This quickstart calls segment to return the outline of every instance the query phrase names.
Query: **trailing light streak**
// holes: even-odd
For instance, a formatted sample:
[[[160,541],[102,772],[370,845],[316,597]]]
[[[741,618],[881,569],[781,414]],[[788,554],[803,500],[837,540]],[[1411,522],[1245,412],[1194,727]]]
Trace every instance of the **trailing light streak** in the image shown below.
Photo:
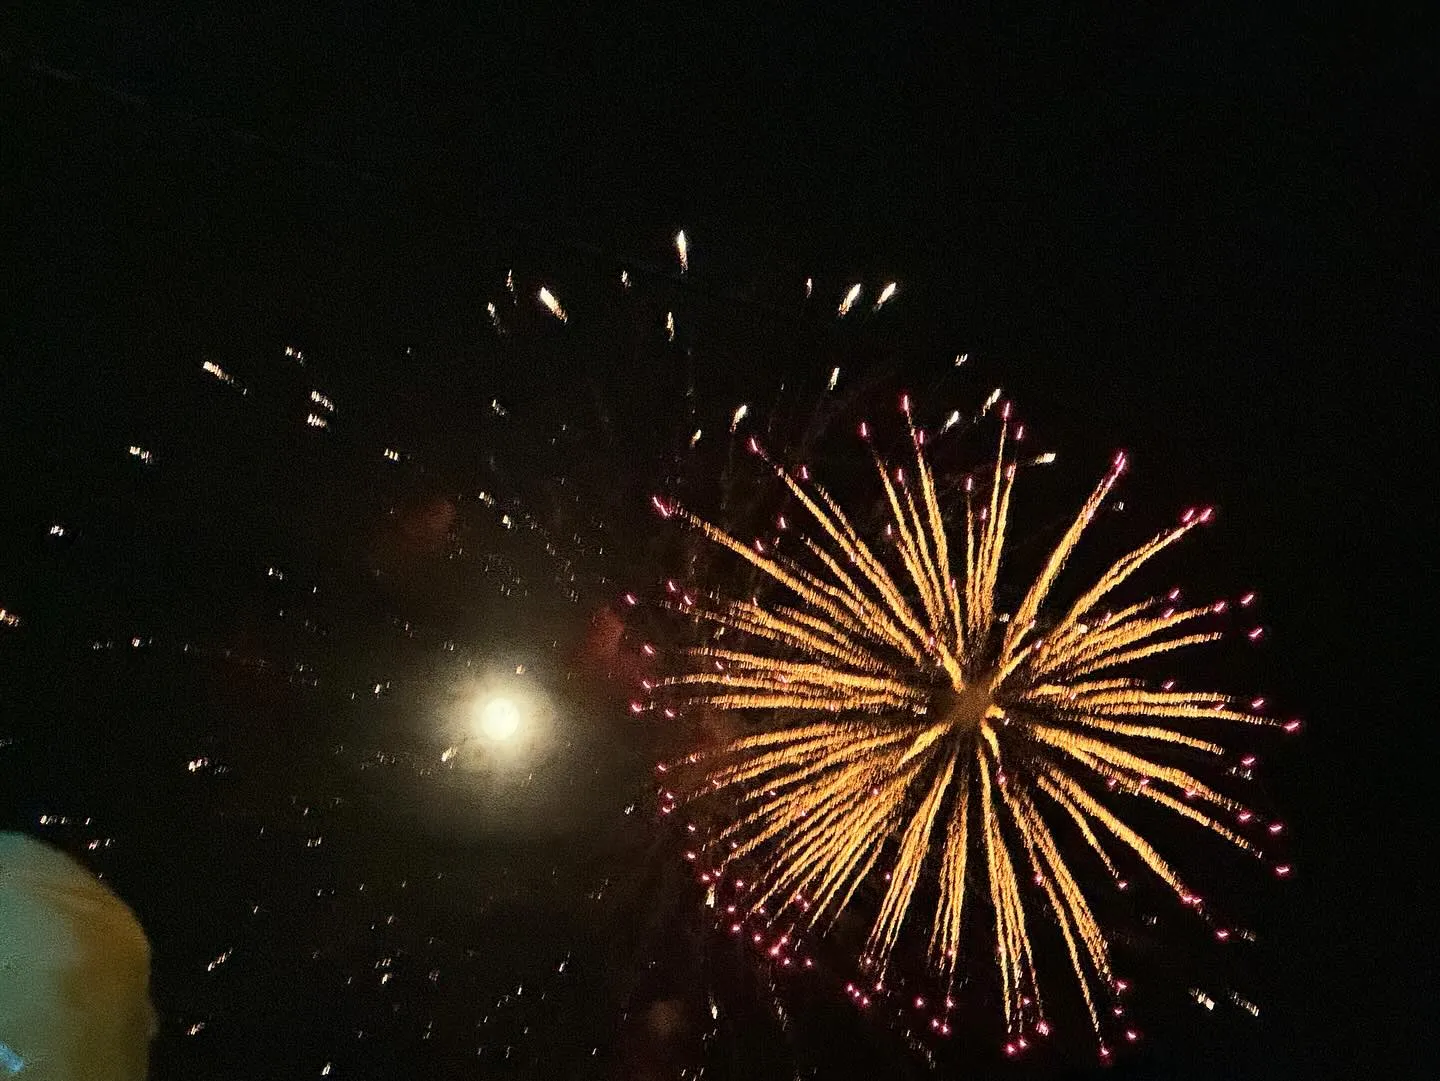
[[[840,304],[838,310],[838,316],[842,318],[848,314],[855,302],[860,296],[862,289],[861,283],[855,283],[845,295]]]
[[[689,268],[688,255],[688,242],[684,230],[678,231],[674,239],[675,246],[679,261],[681,272],[683,274],[687,273]]]
[[[546,307],[554,317],[562,323],[568,322],[568,315],[558,300],[547,287],[541,285],[537,295],[540,303]]]
[[[201,366],[204,371],[221,382],[228,384],[234,384],[234,378],[220,366],[213,361],[205,360]]]
[[[733,792],[740,814],[716,842],[717,876],[736,861],[760,860],[765,872],[746,897],[750,912],[777,911],[798,926],[826,928],[850,905],[862,883],[884,871],[882,893],[862,959],[883,977],[924,873],[934,873],[939,887],[928,935],[931,965],[952,983],[976,899],[967,882],[982,879],[991,910],[1007,1026],[1012,1035],[1047,1031],[1031,934],[1041,922],[1054,923],[1097,1034],[1101,1028],[1097,991],[1126,989],[1112,971],[1109,945],[1055,825],[1074,832],[1122,890],[1129,888],[1115,861],[1139,861],[1188,907],[1201,912],[1200,899],[1162,855],[1095,790],[1125,794],[1175,812],[1244,851],[1259,852],[1229,824],[1250,813],[1168,756],[1217,757],[1224,750],[1206,734],[1215,722],[1284,728],[1258,711],[1263,701],[1154,685],[1126,671],[1135,662],[1216,639],[1219,632],[1196,628],[1215,606],[1180,607],[1177,593],[1107,609],[1110,596],[1148,563],[1213,516],[1195,510],[1119,559],[1067,605],[1056,601],[1052,588],[1127,467],[1118,453],[1010,614],[999,611],[997,596],[1017,466],[1009,404],[1002,407],[999,446],[986,486],[967,485],[961,526],[951,535],[908,396],[901,400],[914,460],[894,470],[872,450],[894,542],[885,556],[825,489],[766,457],[756,440],[749,447],[769,465],[813,525],[801,552],[782,557],[758,541],[749,545],[670,501],[655,506],[747,562],[786,594],[782,601],[692,596],[670,606],[714,625],[726,638],[688,650],[689,665],[654,685],[676,705],[758,712],[761,725],[720,753],[700,790]]]
[[[875,304],[873,310],[877,311],[895,295],[899,284],[895,282],[890,282],[884,287]]]

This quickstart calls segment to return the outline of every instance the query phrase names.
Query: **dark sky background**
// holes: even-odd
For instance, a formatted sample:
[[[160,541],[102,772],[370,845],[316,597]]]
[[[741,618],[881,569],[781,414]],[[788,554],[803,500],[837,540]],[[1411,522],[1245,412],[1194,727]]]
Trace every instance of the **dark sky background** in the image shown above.
[[[1265,794],[1293,824],[1294,882],[1235,876],[1261,940],[1239,970],[1263,1012],[1202,1014],[1183,998],[1187,970],[1167,960],[1147,1041],[1113,1076],[1187,1078],[1428,1077],[1437,1060],[1418,1024],[1437,990],[1429,910],[1432,730],[1425,639],[1438,515],[1420,464],[1433,453],[1434,276],[1433,75],[1419,75],[1434,26],[1378,4],[1348,19],[1172,5],[1118,19],[1019,8],[951,17],[840,4],[812,14],[620,16],[479,5],[174,5],[170,11],[60,2],[0,20],[5,312],[0,342],[0,604],[25,620],[0,636],[0,824],[50,835],[111,877],[152,932],[162,1017],[155,1077],[385,1077],[676,1077],[861,1076],[926,1069],[897,1039],[823,999],[803,1007],[805,1036],[733,1021],[699,1048],[706,986],[725,987],[740,1019],[763,998],[705,939],[665,831],[618,811],[643,793],[651,741],[626,725],[623,687],[592,656],[620,583],[663,575],[667,551],[644,499],[660,483],[705,486],[670,453],[690,423],[659,326],[674,307],[698,382],[697,421],[721,432],[731,409],[842,367],[877,371],[877,396],[934,386],[938,416],[1003,384],[1072,469],[1053,490],[1078,496],[1117,445],[1130,449],[1137,471],[1127,498],[1145,530],[1188,501],[1217,501],[1221,522],[1193,559],[1206,589],[1258,588],[1271,638],[1240,670],[1308,721],[1305,738],[1270,751]],[[526,662],[562,719],[534,754],[542,779],[429,772],[457,686]],[[901,281],[894,309],[843,335],[829,315],[847,284]],[[651,1003],[673,1001],[684,1020],[671,1048],[646,1048]],[[998,1069],[991,1042],[940,1056],[941,1073]],[[1067,1075],[1093,1054],[1080,1035],[1029,1073]],[[543,280],[572,313],[563,333],[528,299]],[[338,403],[330,431],[304,428],[312,386]],[[669,243],[682,226],[694,245],[690,277],[679,281]],[[236,374],[248,395],[202,376],[206,357]],[[975,382],[940,380],[960,351],[971,353]],[[499,1001],[530,977],[546,1002]],[[804,310],[799,283],[811,274],[824,304]],[[503,277],[512,266],[525,292],[510,306]],[[124,452],[133,443],[155,451],[148,470]],[[503,338],[487,323],[486,302],[501,304]],[[49,813],[96,821],[46,830]],[[480,1013],[505,1033],[471,1037]]]

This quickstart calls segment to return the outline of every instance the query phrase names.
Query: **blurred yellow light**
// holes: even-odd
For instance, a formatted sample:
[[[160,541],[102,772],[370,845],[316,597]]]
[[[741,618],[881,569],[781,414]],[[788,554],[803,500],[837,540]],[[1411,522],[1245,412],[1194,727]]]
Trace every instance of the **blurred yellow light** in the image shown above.
[[[519,729],[521,718],[520,709],[513,700],[503,697],[496,697],[484,701],[479,708],[481,729],[488,738],[497,741],[507,741],[515,736]]]

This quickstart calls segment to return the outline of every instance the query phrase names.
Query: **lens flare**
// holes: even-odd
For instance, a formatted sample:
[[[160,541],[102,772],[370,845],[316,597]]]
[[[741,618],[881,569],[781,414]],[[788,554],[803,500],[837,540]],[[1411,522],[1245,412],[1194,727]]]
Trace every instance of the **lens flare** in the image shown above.
[[[522,721],[519,707],[513,700],[503,697],[496,697],[484,701],[479,708],[481,730],[489,739],[499,742],[511,740],[518,732]]]

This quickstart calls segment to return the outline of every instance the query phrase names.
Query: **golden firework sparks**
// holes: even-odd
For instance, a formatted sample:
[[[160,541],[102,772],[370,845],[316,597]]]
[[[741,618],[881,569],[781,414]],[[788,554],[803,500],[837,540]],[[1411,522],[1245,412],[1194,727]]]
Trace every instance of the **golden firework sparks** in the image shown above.
[[[1014,1037],[1047,1030],[1031,937],[1042,907],[1056,926],[1097,1034],[1101,1015],[1098,990],[1124,988],[1112,973],[1109,944],[1053,824],[1064,823],[1124,890],[1114,854],[1122,848],[1197,912],[1200,899],[1152,845],[1094,791],[1119,790],[1181,815],[1242,850],[1257,851],[1229,822],[1250,823],[1254,813],[1166,758],[1166,752],[1215,757],[1223,748],[1204,735],[1215,721],[1293,729],[1259,713],[1263,702],[1155,685],[1126,672],[1135,662],[1220,637],[1198,624],[1222,606],[1181,607],[1177,593],[1107,609],[1108,598],[1146,564],[1213,516],[1210,509],[1193,510],[1115,563],[1067,605],[1056,605],[1052,588],[1127,466],[1119,453],[1008,615],[996,603],[1018,466],[1053,462],[1053,454],[1019,461],[1009,405],[1001,405],[999,447],[986,484],[969,483],[953,538],[907,395],[901,402],[914,460],[894,469],[874,453],[894,553],[886,559],[827,490],[770,459],[752,437],[749,448],[767,462],[812,523],[801,558],[782,556],[761,539],[749,545],[674,503],[655,499],[658,508],[744,560],[783,591],[783,601],[687,596],[673,607],[717,626],[725,644],[693,647],[684,670],[654,684],[678,704],[762,712],[759,729],[733,742],[709,770],[702,790],[734,792],[740,815],[719,837],[720,874],[737,861],[757,860],[765,871],[748,894],[751,912],[791,912],[798,924],[826,928],[850,903],[861,883],[882,865],[889,869],[863,957],[882,977],[925,873],[940,886],[929,926],[929,958],[942,977],[952,981],[975,899],[966,882],[983,874],[988,886],[1007,1027]]]
[[[568,314],[553,293],[546,286],[541,286],[538,291],[537,296],[541,304],[558,320],[562,323],[568,322]]]

